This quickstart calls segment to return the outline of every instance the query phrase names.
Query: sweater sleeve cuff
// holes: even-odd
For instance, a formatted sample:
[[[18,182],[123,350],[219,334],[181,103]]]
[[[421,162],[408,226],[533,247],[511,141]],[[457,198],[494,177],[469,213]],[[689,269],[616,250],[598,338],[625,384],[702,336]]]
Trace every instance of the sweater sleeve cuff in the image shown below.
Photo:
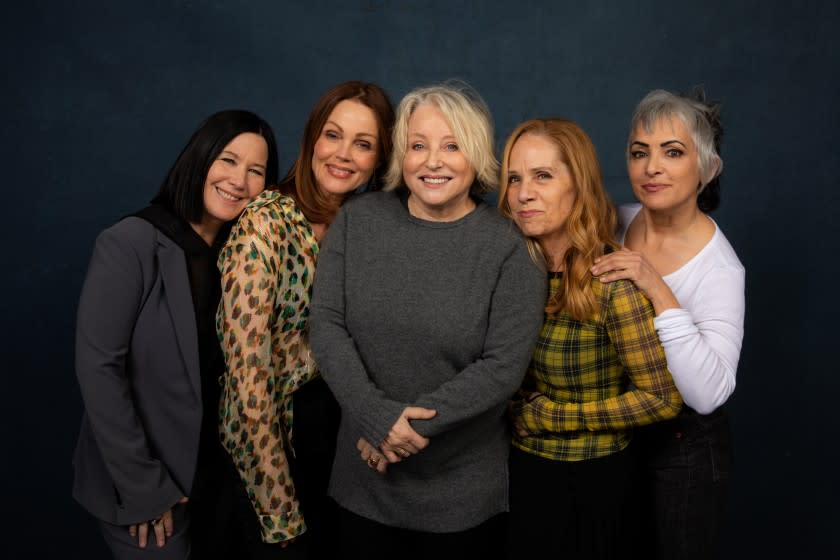
[[[365,438],[369,443],[377,447],[385,440],[391,428],[399,418],[406,406],[395,401],[384,400],[366,407],[366,413],[363,417],[359,417],[357,422],[362,432],[360,436]]]

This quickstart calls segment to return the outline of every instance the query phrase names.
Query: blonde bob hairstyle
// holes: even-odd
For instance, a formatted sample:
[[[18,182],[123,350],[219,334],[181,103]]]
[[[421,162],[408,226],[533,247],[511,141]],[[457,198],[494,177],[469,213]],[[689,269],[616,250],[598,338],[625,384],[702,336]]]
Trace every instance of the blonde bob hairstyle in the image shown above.
[[[607,247],[614,249],[618,247],[614,240],[616,221],[616,211],[604,188],[598,159],[595,148],[587,134],[576,123],[566,120],[553,118],[549,119],[532,119],[521,124],[515,129],[506,142],[502,162],[498,206],[501,212],[509,217],[513,218],[507,197],[510,155],[515,144],[522,136],[529,134],[546,139],[556,146],[560,160],[568,167],[576,193],[576,198],[570,214],[565,223],[570,246],[562,257],[563,279],[561,287],[547,302],[546,312],[553,316],[565,310],[576,320],[585,320],[594,314],[598,305],[591,283],[593,279],[590,269],[596,258],[603,255]],[[536,239],[528,238],[528,244],[532,258],[543,260],[550,269],[560,264],[549,262]]]
[[[419,88],[410,91],[401,101],[396,112],[396,119],[393,132],[393,149],[385,178],[384,190],[393,190],[404,185],[403,174],[403,161],[408,148],[408,127],[410,118],[419,105],[428,103],[440,109],[443,113],[456,138],[459,148],[475,171],[477,181],[471,186],[470,195],[477,196],[496,190],[499,165],[494,155],[493,124],[489,109],[476,91],[465,83],[447,82],[446,84]]]

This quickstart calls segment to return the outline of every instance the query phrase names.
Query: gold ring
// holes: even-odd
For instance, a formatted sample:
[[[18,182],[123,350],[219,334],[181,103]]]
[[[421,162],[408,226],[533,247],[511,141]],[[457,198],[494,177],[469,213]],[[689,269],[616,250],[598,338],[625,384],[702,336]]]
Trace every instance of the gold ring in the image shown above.
[[[370,467],[374,468],[378,465],[379,459],[380,458],[375,458],[372,456],[370,456],[367,461]]]
[[[396,450],[397,454],[404,458],[409,456],[409,454],[405,449],[397,447]]]

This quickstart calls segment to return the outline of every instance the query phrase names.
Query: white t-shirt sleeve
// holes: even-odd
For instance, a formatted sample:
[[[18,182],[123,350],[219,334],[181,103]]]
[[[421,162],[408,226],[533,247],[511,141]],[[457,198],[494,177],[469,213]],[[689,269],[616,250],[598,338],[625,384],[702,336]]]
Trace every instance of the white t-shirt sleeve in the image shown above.
[[[681,286],[677,297],[683,307],[678,309],[668,309],[655,318],[654,323],[665,351],[669,369],[686,404],[702,414],[710,413],[723,404],[734,391],[736,374],[742,341],[745,304],[744,293],[744,268],[721,263],[701,275],[695,274],[689,277],[685,285]]]

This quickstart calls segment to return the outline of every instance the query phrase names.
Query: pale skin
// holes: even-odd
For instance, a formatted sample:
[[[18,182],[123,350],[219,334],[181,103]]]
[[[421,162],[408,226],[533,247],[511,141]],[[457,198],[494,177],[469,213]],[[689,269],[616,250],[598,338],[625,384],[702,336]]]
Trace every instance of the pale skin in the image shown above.
[[[642,205],[642,210],[628,227],[624,246],[621,250],[597,259],[590,270],[602,283],[625,279],[632,281],[650,300],[657,316],[666,310],[680,307],[678,300],[664,280],[664,276],[680,268],[706,245],[715,232],[714,222],[697,207],[697,194],[701,181],[697,151],[688,129],[679,118],[659,121],[649,133],[640,126],[633,134],[628,157],[628,173],[634,192]],[[711,179],[717,171],[716,166],[711,172]]]
[[[475,179],[475,170],[460,148],[456,137],[442,110],[433,104],[424,103],[418,106],[410,117],[407,134],[408,147],[403,160],[403,176],[410,193],[408,200],[408,209],[413,216],[430,221],[455,221],[475,209],[475,204],[469,196],[469,189]],[[361,458],[380,473],[385,473],[389,464],[398,463],[423,450],[429,443],[428,439],[418,434],[411,426],[410,420],[426,420],[435,416],[436,411],[419,407],[407,407],[400,416],[378,448],[361,437],[357,443]]]
[[[336,104],[323,126],[315,143],[311,160],[312,172],[319,190],[338,207],[345,199],[348,194],[353,192],[369,180],[377,164],[378,134],[377,118],[372,109],[356,100],[346,99]],[[311,223],[316,239],[320,242],[328,229],[329,223]]]
[[[427,420],[432,418],[436,415],[436,411],[420,407],[406,407],[387,435],[378,449],[363,438],[358,439],[357,448],[360,452],[361,459],[381,474],[386,473],[388,464],[397,463],[420,452],[428,446],[430,440],[418,434],[410,425],[410,420]]]
[[[133,524],[129,526],[129,533],[132,538],[137,538],[139,548],[145,548],[148,542],[149,532],[151,526],[156,543],[158,547],[162,547],[166,544],[166,539],[172,536],[174,527],[171,508],[165,511],[159,516],[151,520],[137,524]],[[188,497],[182,497],[176,504],[183,504],[188,501]],[[153,520],[156,523],[152,524]]]
[[[193,229],[208,245],[212,245],[222,225],[237,218],[251,200],[265,188],[265,172],[268,155],[268,148],[265,139],[254,133],[242,133],[229,142],[217,156],[209,168],[203,191],[204,212],[200,222],[190,224]]]
[[[347,196],[369,180],[377,163],[378,132],[377,119],[372,109],[355,100],[342,100],[334,107],[321,130],[314,147],[311,164],[316,183],[322,194],[331,199],[338,207]],[[371,466],[384,473],[388,463],[396,463],[428,446],[429,440],[416,433],[411,427],[409,421],[415,419],[429,419],[435,415],[434,411],[417,407],[407,407],[377,449],[362,438],[357,444],[363,460],[367,461],[373,457]],[[329,227],[330,223],[311,223],[317,241],[321,242]]]
[[[506,182],[504,193],[514,220],[525,235],[536,240],[547,259],[549,269],[556,272],[562,271],[564,267],[563,259],[570,245],[566,224],[576,200],[577,192],[569,167],[563,160],[557,147],[551,140],[539,135],[525,134],[516,141],[510,152]],[[520,390],[520,397],[530,401],[541,393]],[[514,420],[514,428],[520,436],[527,436],[528,432],[524,426]]]
[[[263,137],[253,133],[242,133],[229,142],[212,162],[206,178],[203,192],[204,210],[201,222],[190,224],[193,229],[208,245],[212,245],[222,225],[236,218],[249,202],[263,190],[265,185],[265,172],[268,155],[268,147]],[[172,537],[174,526],[171,507],[152,519],[141,523],[129,525],[129,533],[132,538],[136,538],[140,549],[147,546],[151,531],[158,547],[164,547],[167,538]],[[179,499],[176,505],[186,503],[189,499],[185,496]]]

